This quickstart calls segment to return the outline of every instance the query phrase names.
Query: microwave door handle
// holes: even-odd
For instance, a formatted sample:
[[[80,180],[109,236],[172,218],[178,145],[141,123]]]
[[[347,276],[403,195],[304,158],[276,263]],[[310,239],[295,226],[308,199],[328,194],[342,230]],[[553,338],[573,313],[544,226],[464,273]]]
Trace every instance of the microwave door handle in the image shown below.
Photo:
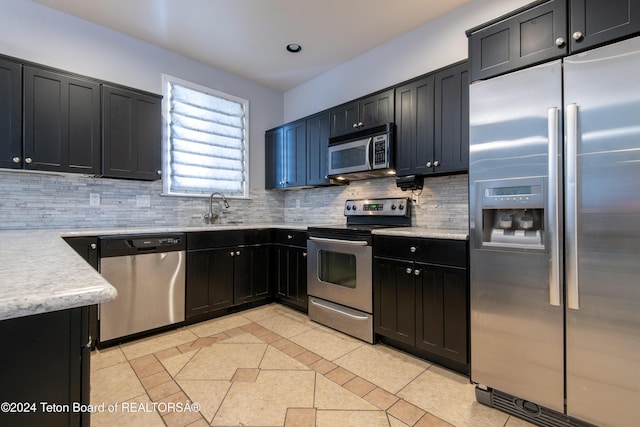
[[[372,170],[373,153],[372,148],[373,137],[369,137],[366,147],[367,158],[367,162],[366,169],[368,170]]]

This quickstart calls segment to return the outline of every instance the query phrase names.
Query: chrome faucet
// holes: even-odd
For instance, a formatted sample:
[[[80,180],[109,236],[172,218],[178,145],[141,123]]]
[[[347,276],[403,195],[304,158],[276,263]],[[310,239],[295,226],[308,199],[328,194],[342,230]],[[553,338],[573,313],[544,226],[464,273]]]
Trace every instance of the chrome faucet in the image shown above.
[[[215,192],[210,195],[209,212],[203,216],[206,223],[212,224],[220,217],[220,213],[217,211],[214,212],[213,205],[214,196],[219,195],[223,202],[225,208],[229,208],[230,206],[227,200],[223,194],[219,192]]]

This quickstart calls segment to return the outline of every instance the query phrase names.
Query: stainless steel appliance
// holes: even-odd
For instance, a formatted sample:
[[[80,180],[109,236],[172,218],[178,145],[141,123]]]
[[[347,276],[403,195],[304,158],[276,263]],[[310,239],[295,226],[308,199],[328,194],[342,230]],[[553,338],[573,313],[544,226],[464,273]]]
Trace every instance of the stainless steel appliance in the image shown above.
[[[309,239],[307,245],[308,259],[307,280],[309,300],[308,309],[310,319],[361,339],[370,343],[374,341],[373,329],[372,264],[372,230],[379,227],[410,226],[410,201],[405,198],[346,200],[344,213],[347,218],[347,225],[308,227]]]
[[[331,138],[329,142],[328,153],[328,176],[340,180],[349,180],[370,178],[395,175],[393,164],[394,123],[388,123],[384,125],[342,136]]]
[[[114,300],[100,305],[99,314],[100,344],[184,321],[185,317],[185,284],[186,240],[183,233],[176,234],[116,236],[100,238],[100,273],[117,289],[118,297]]]
[[[544,426],[597,424],[603,426],[631,426],[640,424],[640,200],[640,97],[636,73],[640,66],[640,38],[635,38],[485,81],[473,83],[470,88],[470,154],[471,378],[477,385],[477,399]]]

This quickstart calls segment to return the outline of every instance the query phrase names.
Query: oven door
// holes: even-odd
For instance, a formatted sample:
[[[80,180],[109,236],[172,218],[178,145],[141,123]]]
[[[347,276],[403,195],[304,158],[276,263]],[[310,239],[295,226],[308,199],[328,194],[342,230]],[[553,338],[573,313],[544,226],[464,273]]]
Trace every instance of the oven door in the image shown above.
[[[307,244],[308,256],[308,294],[320,298],[368,313],[372,313],[372,248],[367,241],[357,241],[310,237]]]

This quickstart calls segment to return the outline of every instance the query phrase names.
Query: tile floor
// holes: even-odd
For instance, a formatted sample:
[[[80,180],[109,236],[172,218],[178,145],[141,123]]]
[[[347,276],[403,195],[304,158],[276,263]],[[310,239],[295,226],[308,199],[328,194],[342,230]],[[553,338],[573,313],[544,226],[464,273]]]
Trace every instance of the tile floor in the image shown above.
[[[91,404],[96,407],[91,419],[92,426],[281,426],[287,427],[382,426],[392,427],[409,426],[497,426],[520,427],[529,423],[476,403],[474,389],[467,378],[382,344],[371,345],[309,321],[306,315],[278,304],[264,306],[91,353]]]

